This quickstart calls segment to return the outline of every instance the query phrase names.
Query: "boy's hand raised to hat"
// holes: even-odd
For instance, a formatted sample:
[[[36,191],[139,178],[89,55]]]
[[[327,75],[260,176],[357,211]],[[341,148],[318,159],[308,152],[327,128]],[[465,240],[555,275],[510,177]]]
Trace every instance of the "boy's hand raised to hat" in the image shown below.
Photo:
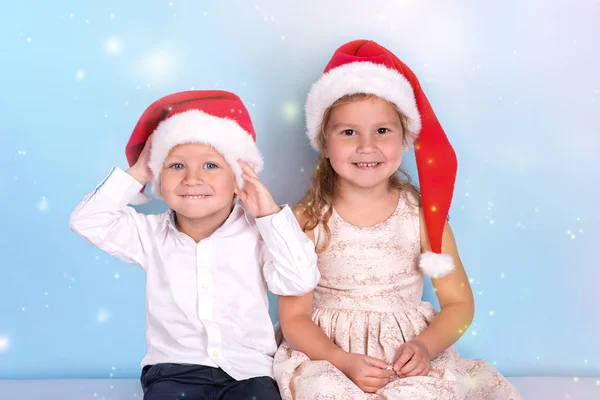
[[[248,164],[242,161],[238,161],[243,171],[242,177],[245,181],[245,189],[236,188],[235,192],[240,198],[247,210],[256,217],[259,218],[274,214],[280,212],[281,208],[275,203],[270,193],[254,171]]]
[[[146,141],[145,145],[137,160],[134,165],[129,168],[126,172],[136,179],[140,184],[145,185],[152,180],[152,173],[148,165],[150,153],[152,138],[151,134]]]

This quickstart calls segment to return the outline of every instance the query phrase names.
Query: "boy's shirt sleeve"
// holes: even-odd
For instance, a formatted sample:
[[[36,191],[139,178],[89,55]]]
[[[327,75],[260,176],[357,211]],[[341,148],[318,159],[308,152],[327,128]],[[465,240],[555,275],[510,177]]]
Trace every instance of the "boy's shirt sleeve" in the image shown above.
[[[86,196],[70,215],[70,228],[80,236],[98,248],[123,261],[137,264],[146,269],[146,254],[151,243],[151,235],[153,230],[147,216],[127,205],[141,189],[142,185],[133,177],[119,168],[113,168],[107,177],[90,193]]]
[[[319,281],[320,275],[317,265],[317,256],[313,243],[302,230],[289,206],[286,205],[279,213],[269,216],[256,219],[256,223],[263,240],[261,254],[264,276],[270,291],[276,295],[289,296],[302,296],[314,289]]]

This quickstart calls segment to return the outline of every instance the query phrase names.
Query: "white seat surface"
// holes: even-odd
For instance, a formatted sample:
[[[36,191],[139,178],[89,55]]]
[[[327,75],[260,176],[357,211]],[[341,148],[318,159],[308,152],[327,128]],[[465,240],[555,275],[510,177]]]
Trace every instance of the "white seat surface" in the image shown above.
[[[74,380],[0,380],[0,399],[39,400],[128,400],[143,399],[143,394],[138,379],[99,379],[85,380],[78,379]],[[535,377],[516,377],[510,379],[522,395],[524,400],[551,400],[555,399],[582,400],[600,400],[600,377],[596,378]]]

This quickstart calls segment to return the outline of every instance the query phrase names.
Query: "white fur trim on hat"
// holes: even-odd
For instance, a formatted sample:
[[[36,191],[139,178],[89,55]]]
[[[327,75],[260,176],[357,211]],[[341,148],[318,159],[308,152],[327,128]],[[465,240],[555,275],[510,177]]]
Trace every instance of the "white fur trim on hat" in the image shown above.
[[[421,253],[419,266],[425,274],[433,278],[441,278],[449,274],[454,268],[454,264],[453,259],[450,255],[444,254],[440,254],[428,251],[430,252]]]
[[[232,169],[236,178],[236,182],[241,189],[245,186],[241,168],[237,161],[240,160],[245,161],[252,165],[257,173],[263,169],[263,159],[251,135],[246,131],[234,120],[213,116],[198,110],[189,110],[182,113],[176,114],[161,122],[153,133],[150,156],[148,165],[153,174],[152,191],[155,197],[160,198],[160,174],[164,162],[172,148],[181,144],[194,143],[210,145],[221,154]]]
[[[352,62],[335,68],[322,75],[320,79],[313,85],[309,93],[305,109],[306,114],[307,134],[314,149],[318,151],[317,139],[325,110],[343,96],[360,93],[371,94],[394,103],[408,118],[408,128],[413,139],[419,134],[421,127],[421,120],[416,103],[413,89],[407,79],[397,71],[380,64],[369,62]]]

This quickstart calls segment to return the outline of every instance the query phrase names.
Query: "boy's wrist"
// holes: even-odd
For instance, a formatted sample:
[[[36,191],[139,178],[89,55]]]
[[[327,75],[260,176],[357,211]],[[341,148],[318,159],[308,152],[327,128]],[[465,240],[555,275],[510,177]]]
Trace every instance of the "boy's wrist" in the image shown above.
[[[141,171],[137,168],[136,169],[135,165],[124,171],[127,173],[139,182],[140,184],[145,185],[149,183],[150,179]]]
[[[273,207],[263,212],[256,216],[258,218],[268,217],[274,215],[278,213],[283,209],[275,204]]]

